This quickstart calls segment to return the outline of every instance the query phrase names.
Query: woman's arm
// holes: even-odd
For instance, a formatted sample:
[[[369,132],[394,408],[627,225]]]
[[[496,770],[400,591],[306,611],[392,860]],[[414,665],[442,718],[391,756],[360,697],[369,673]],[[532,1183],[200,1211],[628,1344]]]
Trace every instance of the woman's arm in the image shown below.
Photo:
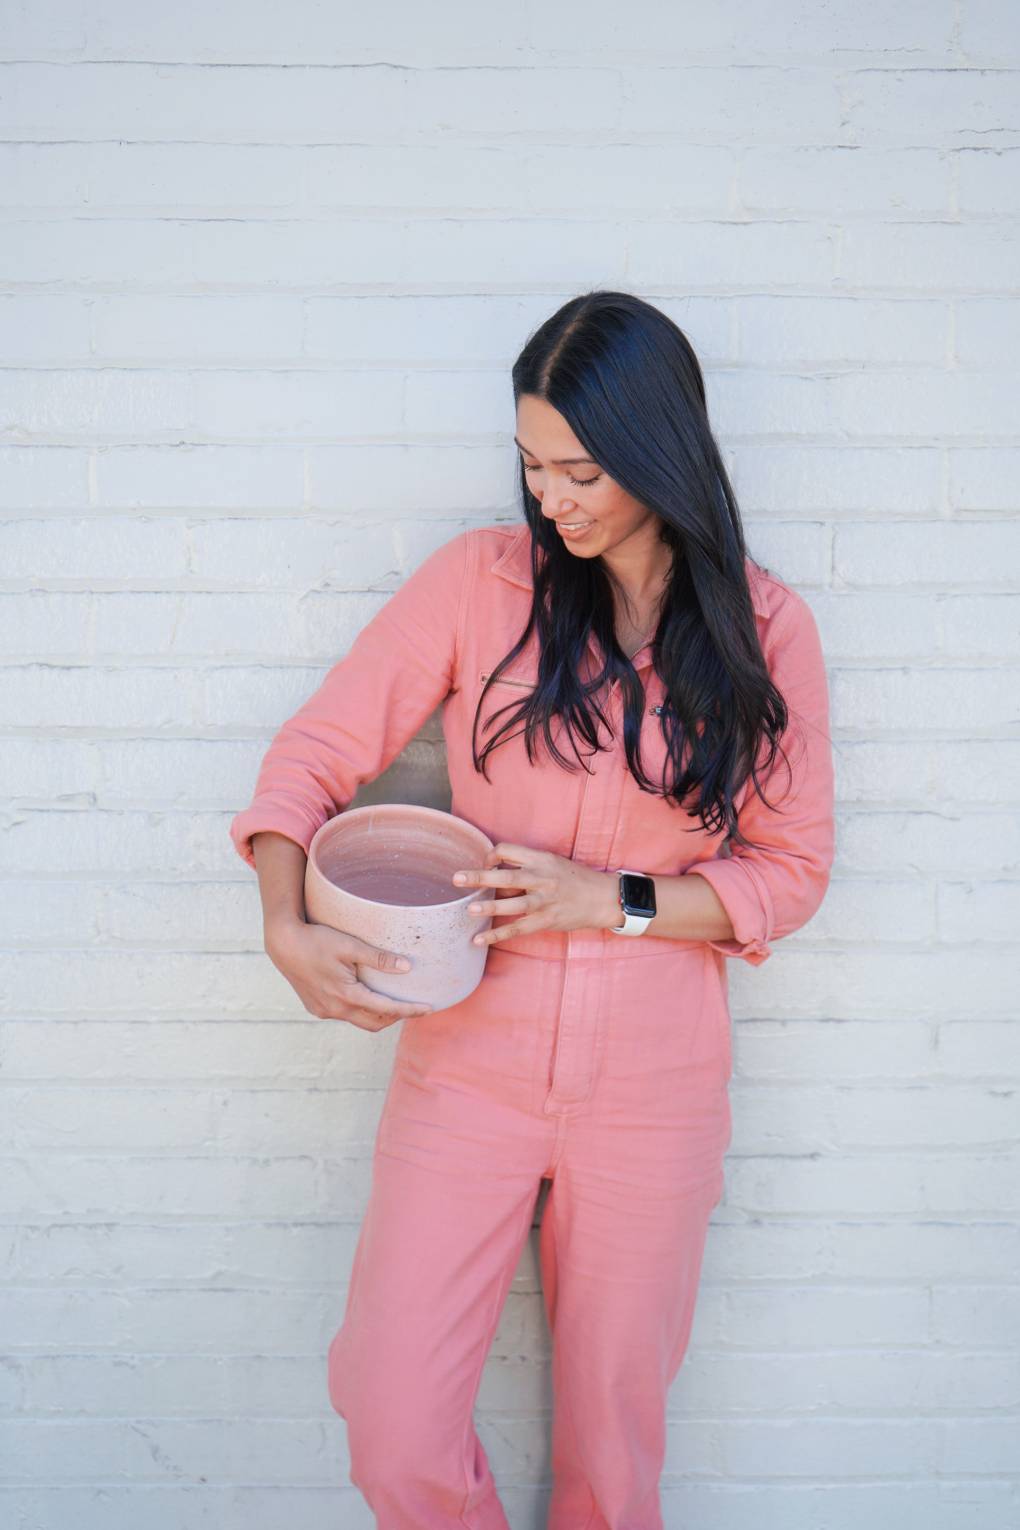
[[[272,942],[290,926],[305,922],[304,887],[307,857],[300,844],[274,831],[255,831],[252,839],[263,917],[264,942],[268,950]]]
[[[655,884],[657,913],[648,926],[646,934],[662,938],[709,941],[714,944],[733,940],[734,933],[730,918],[718,895],[704,878],[691,879],[686,875],[656,875],[652,876]],[[620,904],[618,874],[602,873],[605,883],[601,915],[598,922],[601,928],[623,927],[623,917]]]
[[[471,533],[465,530],[432,552],[362,629],[345,657],[332,667],[317,690],[276,733],[261,763],[251,804],[231,820],[230,833],[237,852],[257,871],[252,838],[262,831],[273,831],[294,841],[305,855],[319,826],[349,805],[359,785],[381,775],[452,689],[461,637]],[[294,906],[294,889],[289,881],[281,889],[275,853],[269,891],[275,905]],[[294,863],[282,876],[292,877]]]

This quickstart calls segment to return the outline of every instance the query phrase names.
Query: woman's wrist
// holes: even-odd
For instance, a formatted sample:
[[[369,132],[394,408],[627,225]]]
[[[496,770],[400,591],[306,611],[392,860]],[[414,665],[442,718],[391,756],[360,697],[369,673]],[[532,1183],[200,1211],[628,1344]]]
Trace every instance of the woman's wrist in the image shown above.
[[[616,871],[601,873],[602,878],[600,912],[598,927],[604,929],[622,928],[624,921],[619,892],[619,876]]]
[[[263,923],[264,946],[268,952],[271,945],[278,949],[295,934],[306,927],[308,920],[292,910],[277,912],[264,918]]]
[[[307,854],[303,846],[280,832],[273,830],[260,830],[252,835],[252,847],[257,870],[262,911],[264,944],[284,939],[307,924],[304,896],[304,887],[307,864]]]

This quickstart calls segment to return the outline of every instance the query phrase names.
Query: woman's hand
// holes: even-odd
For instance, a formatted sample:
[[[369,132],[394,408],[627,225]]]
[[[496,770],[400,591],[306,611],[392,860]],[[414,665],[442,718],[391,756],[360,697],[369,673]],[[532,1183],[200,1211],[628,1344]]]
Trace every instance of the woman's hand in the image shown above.
[[[306,1010],[317,1018],[343,1020],[368,1031],[378,1031],[401,1019],[432,1012],[432,1006],[396,1000],[374,992],[359,980],[356,965],[386,972],[400,972],[399,955],[373,946],[353,935],[319,924],[290,919],[276,922],[266,929],[264,944],[268,956],[298,994]]]
[[[502,842],[486,854],[484,867],[456,873],[452,879],[457,886],[476,886],[495,889],[494,901],[477,899],[468,907],[471,913],[481,915],[520,915],[509,923],[475,934],[474,944],[489,944],[543,930],[568,931],[584,928],[608,928],[615,922],[622,923],[616,877],[553,853]],[[498,868],[498,861],[511,861],[511,869]]]

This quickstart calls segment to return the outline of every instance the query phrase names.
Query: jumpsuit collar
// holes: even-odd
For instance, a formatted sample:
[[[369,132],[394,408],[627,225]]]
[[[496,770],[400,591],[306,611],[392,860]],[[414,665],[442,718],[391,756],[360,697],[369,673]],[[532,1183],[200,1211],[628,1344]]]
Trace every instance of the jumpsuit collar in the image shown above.
[[[524,589],[532,589],[530,538],[530,528],[526,525],[516,529],[507,546],[490,567],[491,572]],[[752,604],[755,614],[763,617],[769,614],[763,578],[750,558],[746,558],[745,563]],[[651,664],[652,634],[630,659],[636,671]],[[589,635],[588,646],[594,657],[599,658],[595,638]]]

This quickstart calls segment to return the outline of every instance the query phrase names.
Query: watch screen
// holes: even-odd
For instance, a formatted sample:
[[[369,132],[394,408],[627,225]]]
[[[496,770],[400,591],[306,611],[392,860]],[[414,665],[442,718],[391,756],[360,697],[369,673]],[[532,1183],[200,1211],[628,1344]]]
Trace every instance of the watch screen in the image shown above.
[[[621,879],[622,900],[626,909],[643,914],[654,914],[656,910],[654,881],[649,877],[642,877],[624,874]]]

